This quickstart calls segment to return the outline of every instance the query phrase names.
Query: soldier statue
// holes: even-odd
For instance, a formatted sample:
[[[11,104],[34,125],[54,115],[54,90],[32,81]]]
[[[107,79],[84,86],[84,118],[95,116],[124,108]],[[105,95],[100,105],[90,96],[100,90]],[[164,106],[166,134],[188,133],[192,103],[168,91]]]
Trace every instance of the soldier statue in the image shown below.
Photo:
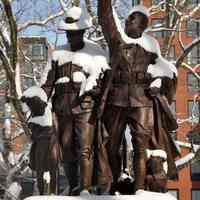
[[[98,0],[98,19],[109,48],[111,61],[111,70],[106,73],[104,80],[106,81],[104,91],[101,99],[100,112],[100,117],[102,117],[109,135],[109,141],[107,145],[108,155],[111,168],[113,175],[113,181],[111,190],[111,194],[115,193],[117,186],[117,181],[119,177],[121,168],[119,150],[127,124],[130,128],[132,137],[132,143],[134,150],[134,157],[133,161],[135,174],[134,191],[147,188],[148,181],[146,181],[147,171],[146,167],[148,158],[147,154],[147,150],[158,150],[159,154],[153,154],[150,156],[161,157],[166,153],[168,165],[168,175],[172,176],[176,174],[176,168],[173,160],[178,153],[168,131],[177,129],[176,121],[170,111],[169,104],[171,104],[175,90],[177,72],[175,67],[161,56],[159,45],[155,39],[144,32],[148,28],[149,13],[147,8],[141,5],[133,7],[125,21],[125,31],[121,28],[116,12],[112,9],[111,0]]]
[[[46,92],[48,97],[52,99],[52,108],[55,115],[58,133],[62,151],[65,171],[67,177],[69,181],[70,189],[70,195],[77,195],[90,192],[93,185],[93,169],[97,170],[96,163],[96,158],[94,161],[95,137],[96,131],[95,124],[89,122],[95,103],[94,97],[97,89],[98,91],[98,81],[102,73],[108,69],[109,67],[106,54],[102,48],[95,43],[84,38],[84,34],[92,25],[92,20],[86,8],[80,8],[74,6],[66,11],[64,20],[61,21],[58,28],[66,33],[68,44],[64,45],[53,52],[53,55],[51,67],[46,69],[46,80],[43,82],[42,87]],[[108,164],[104,164],[100,163],[98,167],[98,179],[100,186],[111,182],[112,176]],[[98,162],[106,161],[106,155],[101,154],[102,157],[98,159]],[[101,153],[105,153],[107,151],[101,151]]]

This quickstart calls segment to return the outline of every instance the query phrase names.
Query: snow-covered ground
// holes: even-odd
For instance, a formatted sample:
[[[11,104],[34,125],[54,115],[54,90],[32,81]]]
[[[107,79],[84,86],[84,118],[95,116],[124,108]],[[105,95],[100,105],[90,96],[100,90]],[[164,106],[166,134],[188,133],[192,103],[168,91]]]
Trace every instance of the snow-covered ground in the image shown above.
[[[90,200],[94,199],[92,200],[178,200],[170,194],[168,193],[164,193],[166,194],[161,193],[149,192],[140,190],[136,192],[136,195],[121,195],[115,196],[103,195],[99,196],[93,195],[75,196],[52,196],[34,196],[23,199],[25,200],[86,200],[86,199]]]

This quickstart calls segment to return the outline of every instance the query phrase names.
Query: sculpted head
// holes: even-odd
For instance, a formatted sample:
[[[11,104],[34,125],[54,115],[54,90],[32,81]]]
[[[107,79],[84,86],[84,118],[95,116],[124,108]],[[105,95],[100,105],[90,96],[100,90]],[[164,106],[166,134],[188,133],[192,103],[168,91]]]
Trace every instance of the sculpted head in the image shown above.
[[[148,20],[149,22],[148,16],[149,18],[149,13],[147,8],[141,5],[140,5],[133,7],[133,8],[130,13],[128,17],[125,22],[125,31],[128,36],[132,38],[138,38],[142,36],[142,34],[148,26]]]
[[[75,51],[80,49],[84,46],[84,42],[83,37],[86,29],[89,29],[92,25],[92,19],[87,10],[85,7],[82,8],[74,6],[73,7],[69,9],[65,12],[65,16],[64,20],[61,21],[58,28],[66,32],[67,39],[70,45],[72,51]]]

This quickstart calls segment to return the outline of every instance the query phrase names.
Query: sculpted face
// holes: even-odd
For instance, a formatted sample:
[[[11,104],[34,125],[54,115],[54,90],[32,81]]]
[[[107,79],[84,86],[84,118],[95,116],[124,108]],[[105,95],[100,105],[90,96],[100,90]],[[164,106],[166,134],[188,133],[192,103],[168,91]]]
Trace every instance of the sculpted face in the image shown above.
[[[83,45],[83,40],[84,32],[86,31],[82,30],[70,30],[66,31],[66,33],[67,39],[70,44],[72,51],[75,51],[81,49],[81,48]]]
[[[148,17],[143,14],[139,12],[135,12],[129,16],[126,20],[125,25],[125,30],[126,34],[130,37],[135,38],[141,37],[142,34],[147,27],[148,25]]]

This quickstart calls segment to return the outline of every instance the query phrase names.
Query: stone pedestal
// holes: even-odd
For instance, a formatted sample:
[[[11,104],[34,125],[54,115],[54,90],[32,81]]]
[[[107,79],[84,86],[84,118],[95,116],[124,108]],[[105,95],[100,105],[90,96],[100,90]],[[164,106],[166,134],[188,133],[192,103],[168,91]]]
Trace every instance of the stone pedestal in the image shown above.
[[[99,196],[95,195],[74,196],[53,196],[55,195],[47,196],[32,196],[25,199],[26,200],[178,200],[170,194],[168,193],[162,194],[164,193],[159,193],[143,191],[138,191],[137,190],[136,195],[120,195],[116,196],[104,195]]]

